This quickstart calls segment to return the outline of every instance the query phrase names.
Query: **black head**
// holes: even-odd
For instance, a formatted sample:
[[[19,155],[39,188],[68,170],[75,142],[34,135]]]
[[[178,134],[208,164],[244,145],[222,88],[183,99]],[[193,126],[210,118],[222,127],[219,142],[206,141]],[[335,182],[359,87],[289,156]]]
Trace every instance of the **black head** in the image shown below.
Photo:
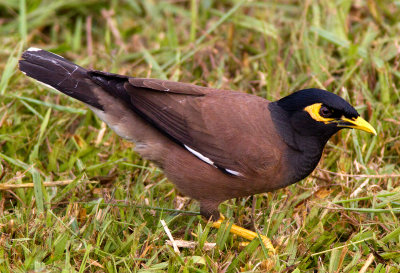
[[[363,130],[371,133],[376,134],[375,130],[369,123],[362,119],[356,110],[346,101],[340,97],[328,91],[317,89],[305,89],[294,93],[277,101],[276,104],[286,112],[288,118],[292,128],[300,135],[305,136],[317,136],[327,140],[331,136],[342,128],[353,128]]]
[[[340,97],[327,91],[318,89],[309,89],[296,92],[275,102],[269,104],[269,108],[274,126],[281,138],[290,147],[286,151],[286,164],[290,167],[288,169],[286,185],[296,182],[309,175],[318,163],[322,154],[323,149],[326,143],[331,136],[343,128],[355,128],[376,134],[375,130],[370,124],[360,117],[358,113],[350,104]]]

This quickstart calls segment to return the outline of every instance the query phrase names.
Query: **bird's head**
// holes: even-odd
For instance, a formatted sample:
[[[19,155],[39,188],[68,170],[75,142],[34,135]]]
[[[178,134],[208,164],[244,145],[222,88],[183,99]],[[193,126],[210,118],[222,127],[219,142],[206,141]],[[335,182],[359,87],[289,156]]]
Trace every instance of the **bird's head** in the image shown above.
[[[346,128],[359,129],[376,135],[375,129],[359,115],[357,111],[346,101],[333,93],[324,90],[316,89],[301,90],[281,99],[276,102],[287,114],[291,127],[295,130],[297,134],[304,136],[320,136],[323,138],[328,138],[341,129]]]

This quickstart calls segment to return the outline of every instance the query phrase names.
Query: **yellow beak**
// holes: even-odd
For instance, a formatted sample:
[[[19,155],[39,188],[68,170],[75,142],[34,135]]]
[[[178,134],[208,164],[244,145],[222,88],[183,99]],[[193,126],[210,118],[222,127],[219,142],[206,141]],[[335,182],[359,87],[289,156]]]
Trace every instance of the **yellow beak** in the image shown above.
[[[345,123],[339,122],[338,127],[342,127],[358,129],[361,130],[377,135],[376,130],[365,120],[361,117],[360,116],[358,117],[353,119],[349,119],[344,117],[341,118],[341,121]]]

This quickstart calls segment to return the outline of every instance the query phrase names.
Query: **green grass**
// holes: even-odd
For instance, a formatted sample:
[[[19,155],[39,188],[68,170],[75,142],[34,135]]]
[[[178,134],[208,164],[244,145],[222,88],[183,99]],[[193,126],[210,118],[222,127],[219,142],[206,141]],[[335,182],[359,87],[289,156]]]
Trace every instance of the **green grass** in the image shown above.
[[[400,122],[399,91],[400,1],[291,1],[195,1],[134,1],[77,1],[0,0],[0,174],[2,184],[33,183],[34,187],[0,191],[0,272],[216,272],[263,271],[265,255],[257,240],[243,248],[233,236],[212,229],[199,215],[178,213],[182,211],[198,212],[199,208],[196,202],[180,195],[158,169],[132,151],[133,145],[121,139],[108,129],[104,132],[102,123],[81,103],[35,83],[16,70],[20,53],[29,46],[40,47],[65,56],[83,66],[132,76],[164,78],[219,88],[241,90],[274,100],[301,88],[314,87],[330,90],[349,100],[378,131],[377,137],[361,132],[343,130],[328,143],[318,169],[304,181],[276,192],[224,202],[220,207],[221,211],[240,225],[253,228],[271,238],[279,253],[274,272],[400,272]],[[178,255],[166,242],[168,237],[160,221],[164,219],[174,238],[200,243],[195,249],[181,248]],[[66,186],[44,187],[43,182],[73,180]],[[217,244],[211,251],[202,248],[205,242]],[[334,173],[354,175],[341,176]]]

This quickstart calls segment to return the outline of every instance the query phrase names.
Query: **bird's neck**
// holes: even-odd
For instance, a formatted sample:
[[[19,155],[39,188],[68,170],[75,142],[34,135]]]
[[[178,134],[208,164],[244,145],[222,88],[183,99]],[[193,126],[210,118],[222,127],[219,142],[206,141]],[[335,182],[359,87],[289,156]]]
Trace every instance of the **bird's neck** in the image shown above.
[[[293,150],[290,146],[286,155],[286,159],[289,164],[290,168],[288,171],[287,182],[288,185],[295,183],[303,179],[309,175],[315,168],[319,162],[321,158],[323,150],[327,140],[322,144],[320,139],[316,137],[299,137],[298,146],[298,150]]]
[[[331,133],[316,135],[318,136],[302,135],[291,125],[289,114],[275,103],[271,103],[269,107],[270,107],[271,116],[275,127],[282,140],[287,146],[284,156],[286,163],[288,167],[285,186],[298,182],[308,176],[316,167],[321,157],[325,145],[331,135]]]

